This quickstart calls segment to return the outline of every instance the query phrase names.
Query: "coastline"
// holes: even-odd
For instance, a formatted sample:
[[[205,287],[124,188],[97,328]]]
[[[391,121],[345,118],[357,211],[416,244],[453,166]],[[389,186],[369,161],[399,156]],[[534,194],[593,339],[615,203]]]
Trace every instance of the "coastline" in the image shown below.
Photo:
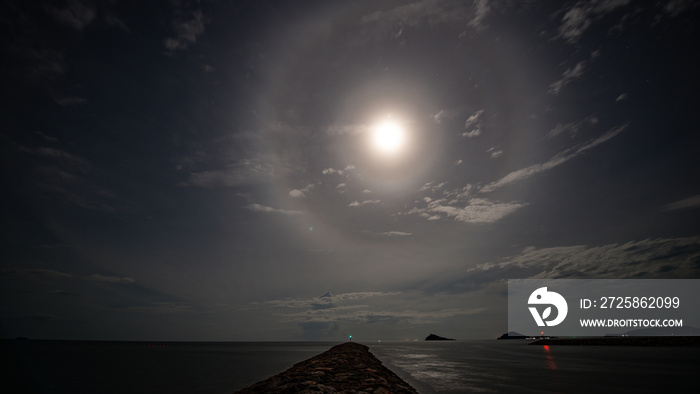
[[[586,338],[571,338],[543,339],[530,343],[530,345],[551,345],[574,346],[700,346],[700,336],[667,336],[645,337],[608,337]]]
[[[418,394],[415,389],[386,367],[369,351],[369,347],[355,342],[346,342],[304,361],[298,363],[285,371],[235,392],[237,394],[267,393],[273,392],[284,393],[292,393],[309,391],[324,393],[355,393],[359,392],[381,394],[393,393],[398,394]]]

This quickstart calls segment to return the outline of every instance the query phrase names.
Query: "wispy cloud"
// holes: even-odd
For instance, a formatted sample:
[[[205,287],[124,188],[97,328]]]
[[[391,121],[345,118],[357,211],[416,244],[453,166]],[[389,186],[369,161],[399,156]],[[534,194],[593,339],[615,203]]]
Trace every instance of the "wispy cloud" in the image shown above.
[[[576,149],[571,149],[558,154],[546,162],[532,165],[512,172],[500,179],[487,185],[480,189],[483,192],[491,192],[499,188],[508,184],[528,178],[533,175],[540,173],[558,166],[580,155],[581,153],[609,140],[625,130],[628,124],[624,124],[613,128],[597,138],[586,143]]]
[[[471,198],[464,202],[460,202],[459,199],[455,200],[439,199],[435,200],[431,200],[423,207],[416,207],[407,212],[409,214],[417,214],[424,217],[429,220],[437,220],[443,218],[452,218],[455,220],[467,223],[482,224],[493,223],[527,205],[526,203],[516,202],[504,202],[494,201],[484,198]]]
[[[368,230],[364,230],[363,233],[369,235],[378,237],[399,238],[409,237],[413,235],[414,234],[406,232],[391,230],[393,231],[380,232],[376,232]]]
[[[78,30],[81,30],[94,21],[97,15],[97,11],[93,4],[87,4],[77,0],[68,0],[66,7],[59,7],[47,6],[47,11],[55,18],[59,21],[69,26]]]
[[[378,200],[365,200],[361,202],[360,202],[356,200],[347,205],[351,207],[357,207],[366,205],[371,204],[378,204],[382,201]]]
[[[271,207],[259,204],[250,204],[246,206],[246,209],[256,212],[274,213],[286,215],[300,215],[304,213],[304,212],[296,210],[289,210]]]
[[[507,275],[514,277],[545,278],[555,279],[560,278],[673,278],[696,277],[700,274],[700,268],[696,263],[700,257],[700,237],[687,237],[689,238],[648,239],[620,244],[615,243],[599,246],[589,246],[583,245],[543,248],[527,247],[519,254],[505,258],[501,261],[479,264],[469,270],[469,275],[473,276],[480,272],[495,271],[500,279]]]
[[[576,136],[581,129],[587,125],[596,125],[598,122],[598,117],[591,115],[580,121],[576,122],[572,122],[564,124],[558,123],[548,134],[549,137],[556,137],[562,135],[567,135],[571,137]]]
[[[699,6],[700,5],[697,1],[693,0],[667,0],[669,1],[662,2],[663,6],[663,11],[672,17],[675,17],[686,11]]]
[[[189,46],[197,41],[198,36],[204,33],[204,24],[205,22],[203,14],[201,10],[197,10],[187,13],[182,13],[175,18],[172,22],[172,27],[176,36],[165,39],[164,44],[167,50],[166,54],[171,55],[179,50],[186,50]]]
[[[485,110],[480,110],[470,116],[465,122],[465,129],[468,131],[463,132],[461,136],[469,138],[475,137],[480,135],[482,126],[481,117],[484,111]]]
[[[671,203],[664,206],[664,211],[671,211],[685,209],[700,208],[700,195],[696,195],[694,196],[677,201]]]
[[[469,27],[470,26],[478,30],[481,30],[485,28],[484,22],[490,11],[489,0],[474,0],[474,16],[469,23]]]
[[[573,68],[569,68],[565,70],[563,74],[561,79],[551,84],[549,92],[555,94],[555,95],[560,93],[561,89],[575,79],[581,76],[585,67],[586,62],[583,61],[576,64]]]
[[[430,221],[446,219],[448,218],[466,223],[479,224],[495,223],[529,204],[527,202],[517,201],[500,201],[490,198],[485,195],[509,184],[526,179],[534,175],[556,167],[613,138],[627,128],[628,123],[612,128],[598,137],[578,146],[559,153],[544,163],[539,163],[514,171],[495,181],[483,186],[479,184],[469,184],[464,187],[450,190],[445,188],[446,182],[438,183],[434,181],[425,183],[417,192],[423,193],[423,197],[414,201],[415,206],[407,211],[399,213],[407,215],[418,215]],[[498,157],[501,153],[493,148],[487,152],[493,152],[491,157]],[[593,121],[588,118],[588,122]]]
[[[563,16],[559,28],[559,37],[570,43],[576,43],[583,34],[591,25],[595,20],[600,18],[619,7],[629,4],[629,0],[596,0],[592,1],[584,0],[579,1],[566,11]]]
[[[503,151],[502,150],[498,150],[494,147],[491,148],[486,151],[490,154],[490,158],[494,159],[499,157],[503,155]]]

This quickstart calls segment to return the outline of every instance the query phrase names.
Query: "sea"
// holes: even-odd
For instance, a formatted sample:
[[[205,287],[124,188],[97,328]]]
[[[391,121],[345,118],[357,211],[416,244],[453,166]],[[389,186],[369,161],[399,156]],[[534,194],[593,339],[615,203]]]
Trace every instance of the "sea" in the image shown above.
[[[371,352],[389,368],[423,394],[442,393],[608,393],[655,393],[700,392],[700,347],[652,347],[530,346],[528,340],[479,340],[475,341],[401,342],[359,342],[369,346]],[[285,370],[295,364],[320,353],[339,343],[322,342],[128,342],[20,340],[1,340],[0,388],[6,393],[230,393]]]

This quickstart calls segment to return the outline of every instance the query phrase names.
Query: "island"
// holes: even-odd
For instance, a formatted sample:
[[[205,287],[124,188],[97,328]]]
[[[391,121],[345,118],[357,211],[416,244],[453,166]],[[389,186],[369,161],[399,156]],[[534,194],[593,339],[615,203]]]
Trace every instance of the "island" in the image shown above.
[[[510,339],[524,339],[528,338],[528,337],[520,333],[513,331],[511,331],[504,334],[497,338],[497,340]]]
[[[439,336],[431,333],[430,335],[425,338],[425,341],[451,341],[456,340]]]
[[[297,363],[289,369],[279,374],[237,391],[236,394],[273,393],[304,393],[309,392],[332,393],[379,393],[418,394],[416,390],[386,367],[369,351],[369,347],[355,342],[347,342],[333,347],[327,351],[302,362]]]

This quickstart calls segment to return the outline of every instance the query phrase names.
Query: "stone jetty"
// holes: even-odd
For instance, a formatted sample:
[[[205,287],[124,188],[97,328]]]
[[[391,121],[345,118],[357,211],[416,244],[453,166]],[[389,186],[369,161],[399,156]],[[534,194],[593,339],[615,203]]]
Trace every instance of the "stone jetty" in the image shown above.
[[[333,347],[327,351],[302,362],[297,363],[289,369],[281,373],[237,391],[236,394],[270,393],[344,393],[400,394],[409,393],[417,394],[416,390],[383,365],[369,350],[368,346],[352,342],[348,342]]]

